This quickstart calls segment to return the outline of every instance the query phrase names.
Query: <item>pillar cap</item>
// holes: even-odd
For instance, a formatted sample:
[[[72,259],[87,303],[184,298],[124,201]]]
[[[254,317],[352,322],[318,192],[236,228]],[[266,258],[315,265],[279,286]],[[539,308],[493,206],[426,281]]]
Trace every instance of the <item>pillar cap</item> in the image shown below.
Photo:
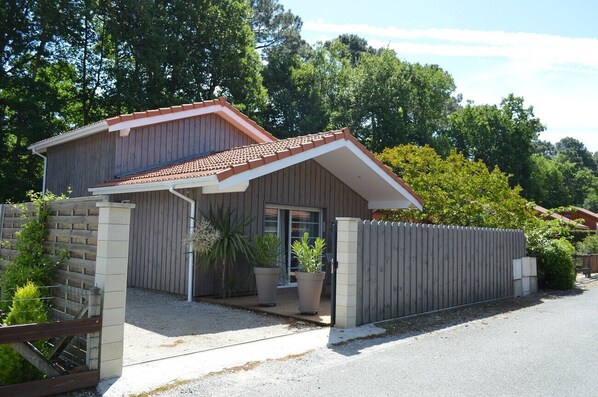
[[[134,209],[136,205],[131,203],[126,203],[106,202],[99,202],[95,205],[99,208],[119,208],[130,209]]]

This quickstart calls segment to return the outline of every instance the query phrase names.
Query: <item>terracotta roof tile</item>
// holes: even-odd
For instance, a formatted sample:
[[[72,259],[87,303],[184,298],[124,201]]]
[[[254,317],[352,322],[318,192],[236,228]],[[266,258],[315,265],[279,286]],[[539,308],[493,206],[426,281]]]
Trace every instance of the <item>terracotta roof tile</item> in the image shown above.
[[[150,170],[120,179],[116,179],[96,186],[97,187],[118,186],[196,178],[211,176],[216,176],[218,180],[222,181],[236,174],[306,151],[337,140],[347,140],[353,143],[375,163],[415,198],[423,206],[423,200],[403,181],[390,170],[350,134],[349,128],[343,129],[296,137],[270,142],[250,145],[219,152],[155,169]]]
[[[221,181],[233,175],[274,161],[279,160],[315,147],[313,141],[322,141],[325,136],[331,142],[335,140],[344,138],[342,131],[331,131],[322,133],[290,138],[278,141],[250,145],[219,152],[155,169],[150,170],[104,183],[97,186],[98,187],[125,185],[202,177],[207,176],[216,176]]]

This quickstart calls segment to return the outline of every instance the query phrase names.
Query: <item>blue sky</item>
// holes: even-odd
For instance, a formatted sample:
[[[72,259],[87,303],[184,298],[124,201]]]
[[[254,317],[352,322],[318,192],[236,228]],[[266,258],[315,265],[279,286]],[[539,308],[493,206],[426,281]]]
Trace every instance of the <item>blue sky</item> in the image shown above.
[[[374,0],[359,1],[351,0],[278,0],[283,6],[302,18],[303,22],[302,36],[310,43],[333,38],[343,33],[353,33],[365,38],[374,47],[387,46],[395,50],[400,58],[410,62],[433,63],[448,71],[455,79],[458,93],[478,104],[496,104],[510,93],[524,97],[527,106],[532,105],[536,115],[546,127],[540,138],[554,143],[565,136],[571,136],[583,142],[593,152],[598,151],[598,18],[598,1],[514,0],[489,1],[457,0],[434,1]]]

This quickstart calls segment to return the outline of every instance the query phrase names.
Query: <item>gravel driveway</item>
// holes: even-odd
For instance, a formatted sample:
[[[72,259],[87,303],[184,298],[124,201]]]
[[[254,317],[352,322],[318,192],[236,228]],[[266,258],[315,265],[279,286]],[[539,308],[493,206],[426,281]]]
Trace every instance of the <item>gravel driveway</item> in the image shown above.
[[[270,315],[201,302],[188,302],[181,296],[134,288],[127,289],[126,318],[124,333],[124,365],[130,365],[232,345],[285,335],[319,327],[312,324]]]

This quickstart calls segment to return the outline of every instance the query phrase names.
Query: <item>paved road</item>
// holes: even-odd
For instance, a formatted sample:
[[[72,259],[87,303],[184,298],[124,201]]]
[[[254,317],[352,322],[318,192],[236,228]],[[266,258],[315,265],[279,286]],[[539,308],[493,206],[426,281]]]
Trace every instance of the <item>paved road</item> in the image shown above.
[[[270,396],[293,395],[346,396],[422,396],[431,395],[454,396],[598,396],[598,287],[580,294],[546,299],[538,305],[417,336],[399,336],[352,342],[342,346],[320,349],[299,357],[250,365],[236,370],[208,376],[165,392],[160,396]]]

